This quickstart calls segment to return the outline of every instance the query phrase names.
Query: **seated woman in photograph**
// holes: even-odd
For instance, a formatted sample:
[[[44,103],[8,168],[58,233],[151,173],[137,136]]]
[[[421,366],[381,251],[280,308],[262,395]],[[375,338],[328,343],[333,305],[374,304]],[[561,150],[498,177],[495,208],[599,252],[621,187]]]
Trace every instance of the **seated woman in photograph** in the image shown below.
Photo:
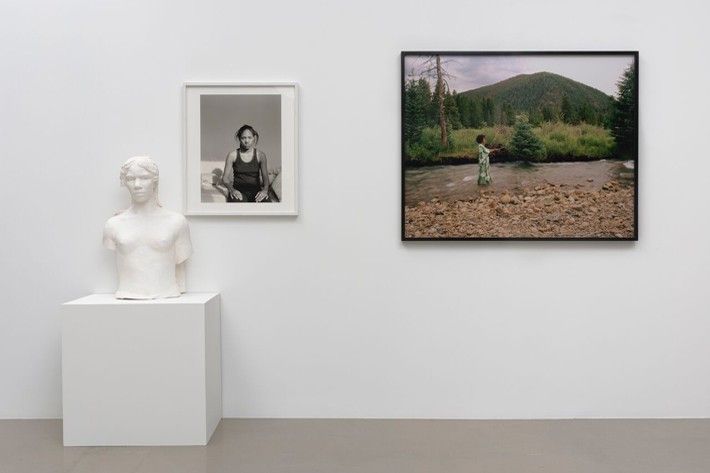
[[[259,137],[255,129],[249,125],[243,125],[234,135],[239,147],[227,154],[222,179],[228,191],[227,202],[269,202],[269,178],[267,168],[266,154],[256,149]]]
[[[489,154],[499,151],[501,149],[489,149],[485,146],[486,142],[486,138],[484,134],[480,134],[475,138],[478,144],[479,158],[478,156],[479,166],[479,170],[478,185],[489,185],[492,181],[490,174],[490,167]]]

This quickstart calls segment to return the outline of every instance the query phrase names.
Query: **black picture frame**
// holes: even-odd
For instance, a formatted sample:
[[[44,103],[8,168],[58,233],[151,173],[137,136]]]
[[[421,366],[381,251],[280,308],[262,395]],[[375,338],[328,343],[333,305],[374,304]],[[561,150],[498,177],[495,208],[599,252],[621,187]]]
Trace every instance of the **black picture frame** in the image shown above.
[[[639,51],[635,50],[589,51],[537,50],[533,51],[402,51],[400,56],[401,114],[400,130],[401,129],[401,242],[428,241],[584,241],[625,241],[634,242],[639,240],[639,130],[640,126],[639,117]],[[637,152],[634,157],[633,210],[633,235],[626,237],[569,237],[565,236],[553,237],[499,237],[495,236],[487,237],[414,237],[406,235],[405,196],[406,198],[405,177],[407,167],[405,151],[405,88],[407,79],[405,68],[405,61],[408,56],[438,56],[443,56],[580,56],[632,56],[635,73],[635,113],[636,127],[634,137]]]

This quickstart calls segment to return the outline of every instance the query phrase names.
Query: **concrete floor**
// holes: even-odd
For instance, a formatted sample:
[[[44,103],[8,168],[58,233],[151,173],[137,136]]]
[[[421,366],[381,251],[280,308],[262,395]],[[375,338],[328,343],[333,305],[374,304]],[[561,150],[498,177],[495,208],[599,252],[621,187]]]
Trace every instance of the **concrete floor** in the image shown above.
[[[198,473],[202,472],[273,473],[375,473],[424,472],[447,473],[526,473],[531,472],[560,473],[706,473],[710,471],[710,420],[611,420],[513,421],[401,420],[266,420],[224,419],[207,447],[62,447],[60,420],[0,420],[0,473],[43,473],[47,472],[126,473]]]

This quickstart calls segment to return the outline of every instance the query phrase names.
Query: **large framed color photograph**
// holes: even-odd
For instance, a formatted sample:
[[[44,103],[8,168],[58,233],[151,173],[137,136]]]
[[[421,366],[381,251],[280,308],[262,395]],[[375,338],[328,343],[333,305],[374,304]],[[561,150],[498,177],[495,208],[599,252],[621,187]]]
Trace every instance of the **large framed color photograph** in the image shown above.
[[[297,173],[298,135],[297,126],[298,106],[297,85],[293,83],[187,83],[184,88],[185,120],[185,214],[190,215],[297,215]]]
[[[638,240],[638,51],[594,52],[403,52],[401,56],[402,126],[402,240]]]

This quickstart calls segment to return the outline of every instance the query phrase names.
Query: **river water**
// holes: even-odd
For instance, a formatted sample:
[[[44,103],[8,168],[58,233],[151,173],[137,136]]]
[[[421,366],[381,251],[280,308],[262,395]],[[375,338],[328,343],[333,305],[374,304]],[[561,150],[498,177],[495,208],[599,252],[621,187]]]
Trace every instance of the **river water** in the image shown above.
[[[612,179],[633,182],[634,177],[634,161],[621,161],[599,160],[599,161],[563,163],[544,163],[527,166],[516,163],[503,163],[491,164],[490,173],[494,182],[489,186],[483,187],[477,185],[478,171],[478,164],[434,166],[409,169],[405,170],[405,205],[413,205],[421,201],[428,201],[434,198],[441,200],[464,200],[476,197],[481,190],[500,192],[507,190],[512,191],[546,183],[558,185],[563,184],[581,189],[596,190]]]

